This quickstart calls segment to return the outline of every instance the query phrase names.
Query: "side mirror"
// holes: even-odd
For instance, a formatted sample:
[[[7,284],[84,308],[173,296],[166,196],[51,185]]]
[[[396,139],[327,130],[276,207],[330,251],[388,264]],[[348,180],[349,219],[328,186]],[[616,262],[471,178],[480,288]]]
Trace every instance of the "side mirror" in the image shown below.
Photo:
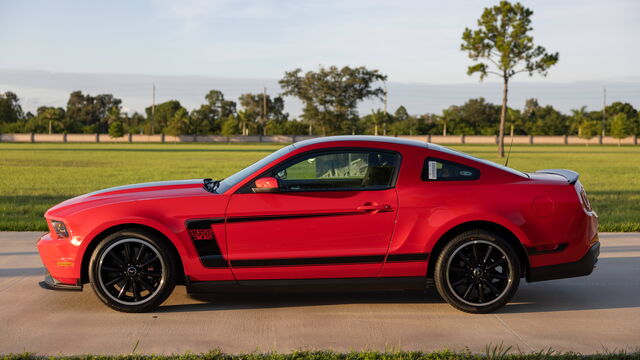
[[[259,179],[254,182],[256,187],[252,188],[254,193],[269,193],[278,192],[279,188],[278,182],[276,178],[272,177],[265,177]]]

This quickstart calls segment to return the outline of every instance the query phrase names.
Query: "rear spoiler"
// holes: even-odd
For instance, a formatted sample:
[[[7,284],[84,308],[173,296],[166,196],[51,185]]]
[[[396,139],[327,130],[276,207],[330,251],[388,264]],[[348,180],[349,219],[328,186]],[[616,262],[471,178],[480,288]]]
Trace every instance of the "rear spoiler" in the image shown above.
[[[539,170],[535,173],[553,174],[562,176],[567,179],[570,185],[571,184],[575,184],[579,178],[579,174],[576,172],[571,170],[563,169],[546,169],[542,170]]]

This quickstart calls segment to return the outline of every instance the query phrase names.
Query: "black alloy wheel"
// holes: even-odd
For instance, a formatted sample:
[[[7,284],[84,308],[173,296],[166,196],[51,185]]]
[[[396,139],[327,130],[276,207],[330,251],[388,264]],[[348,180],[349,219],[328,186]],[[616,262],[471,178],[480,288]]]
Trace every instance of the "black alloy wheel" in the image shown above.
[[[100,242],[93,254],[90,263],[90,279],[94,290],[100,299],[109,306],[117,310],[127,312],[142,312],[152,310],[161,304],[170,294],[175,286],[176,280],[175,262],[172,258],[171,253],[163,242],[156,239],[154,235],[141,230],[129,231],[125,230],[112,234]]]
[[[443,298],[453,306],[463,311],[475,313],[484,313],[493,311],[505,305],[515,293],[519,284],[520,274],[520,263],[517,255],[510,244],[495,234],[482,230],[472,230],[456,236],[441,252],[436,264],[435,277],[437,289]]]

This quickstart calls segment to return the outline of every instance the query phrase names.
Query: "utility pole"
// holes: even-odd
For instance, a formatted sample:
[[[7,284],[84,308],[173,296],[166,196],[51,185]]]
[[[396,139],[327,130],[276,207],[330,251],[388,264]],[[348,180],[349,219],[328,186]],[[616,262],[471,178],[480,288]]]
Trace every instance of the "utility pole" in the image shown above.
[[[49,135],[53,134],[52,133],[52,122],[53,121],[49,120]]]
[[[378,123],[379,119],[377,118],[376,113],[372,108],[371,111],[372,115],[371,115],[374,120],[374,136],[378,136]]]
[[[266,134],[266,87],[264,87],[263,92],[262,120],[262,128],[263,136],[267,135]]]
[[[606,86],[604,89],[603,105],[603,109],[602,128],[602,136],[604,139],[605,135],[605,129],[606,111]]]
[[[383,128],[383,136],[386,136],[387,128],[387,103],[388,93],[386,83],[384,85],[384,109]]]
[[[151,119],[151,135],[154,135],[155,115],[155,95],[156,93],[155,84],[153,84],[152,102]]]

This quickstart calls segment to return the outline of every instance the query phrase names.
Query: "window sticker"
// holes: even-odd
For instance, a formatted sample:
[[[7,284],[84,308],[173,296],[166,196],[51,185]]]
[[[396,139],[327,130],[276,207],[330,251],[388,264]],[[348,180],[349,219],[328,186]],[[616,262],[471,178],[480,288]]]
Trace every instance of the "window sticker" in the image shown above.
[[[480,178],[480,171],[477,169],[470,166],[457,163],[453,161],[434,158],[426,158],[422,170],[421,179],[424,181],[445,181],[468,180],[475,180]]]
[[[437,162],[435,161],[428,161],[428,179],[431,180],[436,180],[437,178]]]

